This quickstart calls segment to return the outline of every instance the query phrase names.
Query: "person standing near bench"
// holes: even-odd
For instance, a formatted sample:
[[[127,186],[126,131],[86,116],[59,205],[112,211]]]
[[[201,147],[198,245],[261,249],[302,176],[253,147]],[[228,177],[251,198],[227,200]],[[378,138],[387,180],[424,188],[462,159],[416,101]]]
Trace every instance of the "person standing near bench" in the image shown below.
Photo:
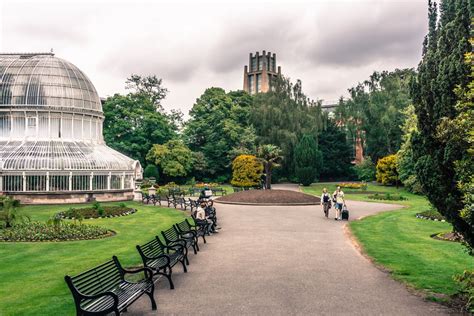
[[[339,185],[333,195],[335,204],[336,211],[336,215],[335,220],[342,220],[342,210],[344,203],[345,205],[344,193],[341,189]]]
[[[329,210],[331,207],[331,197],[326,188],[324,188],[321,197],[321,203],[326,219],[328,216]]]

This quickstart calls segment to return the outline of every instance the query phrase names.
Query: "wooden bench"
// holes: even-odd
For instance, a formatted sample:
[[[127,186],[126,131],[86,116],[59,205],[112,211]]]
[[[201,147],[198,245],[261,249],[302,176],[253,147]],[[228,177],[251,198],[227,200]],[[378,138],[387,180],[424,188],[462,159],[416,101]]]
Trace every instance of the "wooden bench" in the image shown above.
[[[179,223],[175,224],[176,227],[180,235],[191,234],[195,236],[196,240],[200,237],[202,238],[204,243],[208,243],[207,242],[205,238],[205,227],[196,224],[192,225],[188,220],[189,219],[185,219],[185,220]]]
[[[142,245],[137,245],[136,247],[142,259],[144,266],[153,270],[155,275],[162,275],[168,279],[170,289],[174,289],[174,285],[171,277],[172,275],[172,267],[181,262],[184,272],[187,272],[183,247],[179,245],[173,247],[169,247],[165,245],[160,241],[159,237],[155,237],[154,239]]]
[[[185,251],[186,262],[189,264],[188,255],[188,249],[192,247],[195,254],[197,254],[198,249],[197,251],[196,241],[194,237],[193,236],[189,237],[187,237],[181,236],[177,230],[174,225],[172,227],[166,230],[161,232],[166,244],[166,245],[171,247],[178,244],[179,245],[183,246]]]
[[[71,291],[75,302],[77,315],[103,315],[114,312],[117,316],[144,294],[148,295],[151,301],[152,309],[156,311],[156,303],[154,299],[154,292],[153,273],[151,269],[145,268],[134,270],[126,270],[122,266],[115,255],[111,260],[96,267],[72,277],[68,275],[65,276],[65,280]],[[137,282],[132,282],[125,280],[125,274],[134,274],[142,272],[145,274],[145,279]]]

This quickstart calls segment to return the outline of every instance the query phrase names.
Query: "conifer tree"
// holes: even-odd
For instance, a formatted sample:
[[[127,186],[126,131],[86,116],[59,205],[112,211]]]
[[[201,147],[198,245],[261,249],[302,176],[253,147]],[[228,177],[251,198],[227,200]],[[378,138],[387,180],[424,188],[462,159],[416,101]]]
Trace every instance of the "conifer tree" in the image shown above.
[[[446,125],[442,122],[452,119],[456,116],[456,107],[457,97],[454,89],[465,89],[469,81],[469,75],[470,67],[464,61],[464,55],[472,50],[469,40],[471,16],[473,18],[473,8],[468,0],[458,0],[456,1],[441,1],[439,21],[436,3],[429,1],[428,5],[429,15],[429,31],[423,43],[423,53],[422,60],[419,65],[417,78],[412,84],[412,95],[418,122],[419,133],[413,137],[413,155],[416,162],[415,169],[419,180],[430,201],[453,225],[455,230],[461,233],[468,244],[474,245],[474,233],[473,228],[459,213],[464,207],[462,195],[457,185],[457,176],[454,162],[461,160],[467,151],[468,144],[465,139],[454,140],[448,137],[444,137]]]

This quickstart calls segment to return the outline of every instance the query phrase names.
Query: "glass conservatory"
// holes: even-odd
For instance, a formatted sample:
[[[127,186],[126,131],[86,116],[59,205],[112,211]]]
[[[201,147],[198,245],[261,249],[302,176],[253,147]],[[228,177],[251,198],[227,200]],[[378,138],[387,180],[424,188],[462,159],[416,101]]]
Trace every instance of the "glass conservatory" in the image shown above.
[[[13,196],[26,203],[59,203],[132,199],[136,179],[141,177],[142,169],[140,163],[106,146],[102,136],[103,115],[101,101],[92,83],[84,73],[71,63],[56,57],[51,53],[45,54],[0,54],[0,192]]]

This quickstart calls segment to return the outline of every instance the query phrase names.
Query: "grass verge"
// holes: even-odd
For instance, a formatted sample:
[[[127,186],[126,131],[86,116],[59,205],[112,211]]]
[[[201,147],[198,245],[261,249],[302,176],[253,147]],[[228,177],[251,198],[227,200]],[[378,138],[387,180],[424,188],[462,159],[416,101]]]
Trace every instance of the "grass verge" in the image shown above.
[[[427,297],[449,296],[457,292],[459,288],[457,283],[453,280],[453,276],[460,274],[467,269],[474,270],[474,260],[465,251],[464,247],[459,243],[437,240],[429,237],[433,234],[452,230],[452,226],[448,223],[423,220],[415,217],[416,214],[429,209],[429,204],[425,197],[412,194],[402,189],[369,184],[367,191],[384,193],[401,194],[408,199],[404,201],[375,201],[368,198],[368,194],[351,194],[351,190],[344,190],[347,199],[372,202],[394,203],[404,205],[404,209],[382,213],[367,217],[359,221],[354,221],[349,224],[351,230],[368,256],[372,258],[374,262],[389,270],[394,278],[405,283],[412,288],[424,291]],[[320,195],[325,186],[331,194],[335,189],[338,183],[319,183],[308,187],[302,187],[303,192],[311,194]]]
[[[71,315],[75,314],[73,299],[63,278],[67,274],[77,274],[105,261],[116,255],[125,266],[133,266],[141,264],[141,260],[135,246],[149,240],[171,225],[185,217],[184,212],[173,209],[144,205],[134,202],[126,202],[127,206],[135,208],[139,211],[129,216],[110,218],[84,220],[82,224],[91,224],[105,227],[116,232],[115,236],[103,239],[66,242],[42,242],[0,243],[0,315]],[[21,207],[20,213],[30,216],[33,221],[45,221],[53,215],[60,211],[66,210],[75,205],[38,205]],[[104,205],[117,205],[120,203],[104,203]],[[84,203],[75,207],[85,207]]]

